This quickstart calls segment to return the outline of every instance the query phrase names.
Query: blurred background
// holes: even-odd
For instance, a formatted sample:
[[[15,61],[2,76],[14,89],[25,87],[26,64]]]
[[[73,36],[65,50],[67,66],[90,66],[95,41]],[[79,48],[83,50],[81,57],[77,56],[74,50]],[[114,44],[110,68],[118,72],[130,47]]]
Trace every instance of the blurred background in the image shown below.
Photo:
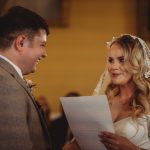
[[[56,114],[60,112],[60,102],[59,97],[63,96],[67,93],[71,91],[76,91],[83,95],[91,95],[99,79],[99,78],[105,67],[106,60],[107,54],[106,42],[111,40],[113,36],[118,36],[127,33],[137,35],[143,38],[149,44],[149,35],[147,25],[148,27],[148,14],[149,0],[80,0],[42,0],[42,4],[39,0],[34,0],[34,4],[29,0],[27,5],[24,0],[21,4],[36,10],[40,14],[42,10],[47,10],[43,14],[46,18],[50,26],[50,34],[48,38],[47,47],[46,47],[48,56],[39,63],[36,73],[26,77],[38,85],[34,88],[34,95],[37,97],[42,96],[46,97],[47,100],[53,114]],[[50,9],[54,8],[54,6],[49,6],[51,1],[56,1],[62,5],[57,5],[57,12],[60,12],[56,18],[49,18],[55,16],[50,14]],[[4,0],[6,1],[1,1],[1,12],[14,3],[14,2],[20,4],[21,0],[12,1],[8,1]],[[50,7],[45,9],[46,6]]]

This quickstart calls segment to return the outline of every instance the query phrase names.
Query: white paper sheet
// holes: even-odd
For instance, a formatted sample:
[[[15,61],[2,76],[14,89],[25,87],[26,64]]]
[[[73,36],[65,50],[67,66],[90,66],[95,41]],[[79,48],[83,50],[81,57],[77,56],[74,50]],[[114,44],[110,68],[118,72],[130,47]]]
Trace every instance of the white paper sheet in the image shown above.
[[[114,129],[110,111],[107,98],[105,95],[101,95],[103,96],[91,96],[71,97],[61,97],[60,99],[67,118],[68,122],[73,133],[77,141],[80,146],[81,150],[107,150],[104,146],[100,141],[100,138],[97,136],[99,135],[101,131],[107,131],[114,132]]]

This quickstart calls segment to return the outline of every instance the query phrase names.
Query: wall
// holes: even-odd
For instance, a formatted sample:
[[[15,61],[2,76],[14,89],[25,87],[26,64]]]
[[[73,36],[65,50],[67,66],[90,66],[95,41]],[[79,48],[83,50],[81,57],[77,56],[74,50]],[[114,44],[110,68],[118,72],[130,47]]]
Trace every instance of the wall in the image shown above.
[[[136,17],[137,11],[136,4],[136,0],[112,0],[114,1],[106,0],[72,0],[70,8],[70,24],[68,28],[51,28],[51,34],[48,38],[47,51],[48,57],[40,62],[37,72],[33,75],[26,77],[32,79],[37,85],[34,92],[36,96],[45,95],[48,99],[51,107],[54,112],[58,112],[60,107],[59,106],[59,97],[64,96],[67,92],[72,91],[77,91],[84,95],[91,95],[99,79],[100,75],[105,67],[106,58],[107,54],[106,42],[111,40],[112,36],[116,36],[122,33],[127,33],[136,34]]]

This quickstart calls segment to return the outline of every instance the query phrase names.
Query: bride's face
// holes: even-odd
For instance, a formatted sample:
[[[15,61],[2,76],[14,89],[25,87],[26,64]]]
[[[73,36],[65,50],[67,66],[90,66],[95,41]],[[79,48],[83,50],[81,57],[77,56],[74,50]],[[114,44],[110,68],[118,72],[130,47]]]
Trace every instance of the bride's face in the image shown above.
[[[111,80],[113,83],[114,84],[119,85],[123,85],[128,84],[132,77],[132,74],[129,73],[125,67],[124,62],[124,53],[122,48],[119,44],[115,43],[110,47],[108,57],[108,71],[110,75]]]

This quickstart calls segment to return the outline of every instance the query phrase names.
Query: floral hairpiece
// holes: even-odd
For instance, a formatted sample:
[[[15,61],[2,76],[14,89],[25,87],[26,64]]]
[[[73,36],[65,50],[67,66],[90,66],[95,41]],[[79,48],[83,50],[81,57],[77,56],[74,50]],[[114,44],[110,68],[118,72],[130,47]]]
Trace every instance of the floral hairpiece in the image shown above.
[[[106,42],[107,47],[109,48],[113,42],[114,42],[116,38],[114,37],[112,37],[112,40],[108,42]]]
[[[150,50],[147,45],[141,38],[128,34],[121,34],[121,36],[127,35],[131,36],[134,40],[137,39],[138,39],[138,40],[140,43],[143,49],[144,55],[144,59],[146,60],[144,60],[147,67],[147,71],[144,73],[144,77],[147,78],[149,78],[150,76],[150,58],[147,56],[150,56]],[[107,47],[111,47],[109,46],[114,42],[116,38],[114,36],[110,42],[106,42],[107,46]]]

